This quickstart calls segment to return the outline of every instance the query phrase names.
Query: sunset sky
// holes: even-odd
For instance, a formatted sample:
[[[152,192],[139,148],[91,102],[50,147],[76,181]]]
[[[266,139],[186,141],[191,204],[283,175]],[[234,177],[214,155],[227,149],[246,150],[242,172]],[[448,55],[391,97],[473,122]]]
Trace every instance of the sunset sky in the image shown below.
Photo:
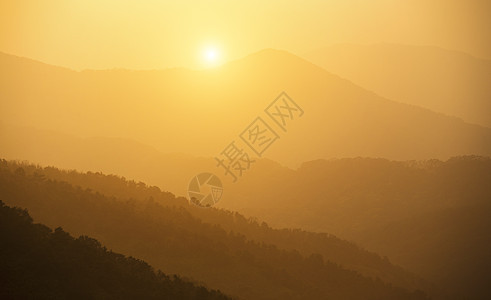
[[[491,8],[490,2],[485,0],[460,1],[454,0],[412,1],[366,0],[320,1],[201,1],[98,1],[52,0],[24,1],[0,1],[0,51],[75,69],[93,68],[97,69],[114,68],[148,69],[178,67],[199,68],[213,66],[265,48],[285,49],[298,55],[336,43],[398,43],[418,45],[432,45],[465,52],[478,57],[491,59],[491,22],[487,15]]]
[[[0,299],[103,299],[286,300],[337,299],[366,300],[491,299],[491,55],[491,0],[4,0],[0,0]]]

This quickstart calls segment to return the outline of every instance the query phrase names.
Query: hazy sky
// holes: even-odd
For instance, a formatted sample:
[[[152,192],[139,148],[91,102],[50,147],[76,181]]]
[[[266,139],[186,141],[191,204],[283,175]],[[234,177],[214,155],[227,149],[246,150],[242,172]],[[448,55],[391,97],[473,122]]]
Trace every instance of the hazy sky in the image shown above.
[[[198,1],[182,0],[178,1],[62,0],[0,1],[0,51],[36,59],[52,64],[78,69],[89,68],[111,68],[115,67],[143,69],[178,67],[199,68],[205,66],[203,56],[207,49],[213,49],[217,62],[238,58],[264,48],[284,49],[299,54],[336,43],[375,43],[384,42],[440,46],[444,48],[464,51],[479,57],[491,58],[491,1],[483,0],[364,0],[256,1]]]

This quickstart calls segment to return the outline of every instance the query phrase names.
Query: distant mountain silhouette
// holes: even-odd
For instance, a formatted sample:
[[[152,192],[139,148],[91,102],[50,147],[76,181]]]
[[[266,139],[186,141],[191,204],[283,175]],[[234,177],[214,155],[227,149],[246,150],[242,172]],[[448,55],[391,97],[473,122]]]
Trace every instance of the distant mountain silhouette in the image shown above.
[[[41,224],[34,224],[27,211],[17,208],[10,208],[0,201],[0,262],[1,266],[0,287],[0,298],[5,299],[190,299],[231,299],[218,291],[211,291],[175,276],[170,277],[160,272],[156,273],[148,264],[140,260],[109,251],[96,240],[86,236],[81,236],[76,239],[60,228],[53,230]]]
[[[170,153],[163,153],[152,147],[129,139],[96,137],[86,138],[81,138],[73,135],[61,133],[56,131],[38,130],[28,127],[13,126],[0,122],[0,157],[16,160],[27,160],[38,164],[58,166],[61,168],[121,175],[125,177],[155,185],[181,196],[187,193],[188,184],[192,177],[200,172],[207,171],[219,173],[221,170],[217,168],[215,160],[211,157],[205,158],[196,157],[188,154]]]
[[[491,60],[480,59],[464,53],[445,50],[441,48],[425,46],[412,46],[392,44],[359,45],[347,44],[341,44],[306,53],[305,57],[314,63],[357,84],[389,99],[428,108],[432,110],[461,118],[468,122],[491,127],[491,84]]]
[[[156,71],[111,70],[78,72],[0,53],[0,156],[88,171],[101,171],[143,181],[183,196],[189,181],[197,172],[214,171],[224,179],[225,196],[216,206],[265,220],[275,227],[299,228],[335,234],[387,256],[395,262],[452,292],[473,298],[487,295],[488,236],[489,162],[483,157],[458,157],[447,161],[399,162],[377,159],[317,160],[321,158],[368,156],[400,160],[446,158],[459,155],[491,156],[491,129],[426,109],[385,99],[296,56],[283,51],[265,50],[215,69],[203,71],[179,69]],[[61,226],[74,235],[90,234],[116,250],[142,258],[165,271],[199,279],[232,295],[243,295],[247,298],[361,297],[369,293],[374,298],[420,297],[401,289],[389,288],[387,284],[409,290],[423,289],[433,295],[439,295],[416,277],[376,255],[330,235],[292,230],[275,230],[251,221],[241,215],[215,209],[205,210],[189,206],[186,200],[136,182],[124,181],[120,177],[91,173],[84,175],[9,163],[0,192],[16,205],[29,208],[35,219],[54,227]],[[245,128],[283,89],[304,109],[305,114],[284,132],[273,126],[282,136],[235,186],[217,168],[213,158]],[[96,192],[77,189],[65,183],[54,183],[42,178],[52,178],[91,189]],[[284,167],[275,161],[292,167],[307,161],[297,170]],[[171,226],[164,239],[159,230]],[[437,84],[428,79],[428,85],[438,91]],[[487,106],[479,104],[481,117]],[[347,285],[356,290],[351,294],[346,292]],[[189,249],[201,249],[201,257]],[[136,229],[122,226],[138,224]],[[171,258],[165,260],[160,249]],[[337,285],[329,274],[340,280]],[[330,261],[322,264],[319,257]],[[317,274],[313,266],[321,266]],[[220,264],[219,272],[213,263]]]
[[[219,206],[263,219],[273,226],[302,228],[312,231],[329,232],[346,239],[354,241],[368,249],[387,256],[394,262],[447,289],[473,299],[487,299],[491,296],[487,283],[491,277],[490,267],[491,239],[489,233],[491,226],[491,158],[471,157],[454,157],[447,161],[408,161],[404,162],[365,158],[330,160],[319,160],[305,163],[296,171],[277,168],[253,169],[248,176],[227,190],[230,201],[221,201]]]
[[[468,274],[474,268],[481,270],[487,260],[477,249],[491,249],[485,240],[470,238],[486,236],[488,226],[480,227],[466,219],[465,214],[476,222],[485,221],[485,216],[475,212],[487,212],[486,200],[491,196],[487,183],[491,181],[489,159],[484,158],[462,157],[443,162],[436,160],[402,162],[365,158],[333,160],[329,161],[318,160],[305,163],[298,170],[290,169],[270,160],[258,160],[255,166],[237,184],[225,184],[225,196],[216,206],[237,211],[251,217],[257,217],[278,228],[300,228],[317,232],[328,232],[344,239],[353,240],[369,249],[387,256],[392,260],[425,278],[465,294],[482,293],[483,287],[478,279]],[[12,159],[26,159],[69,168],[82,169],[89,165],[93,170],[112,173],[147,182],[184,196],[189,180],[200,171],[216,169],[213,158],[196,158],[186,155],[166,155],[132,141],[113,139],[82,139],[50,132],[4,126],[4,132],[11,132],[12,136],[3,135],[0,141],[0,154]],[[332,261],[367,275],[377,274],[373,266],[384,269],[379,262],[354,262],[361,254],[342,247],[333,252],[349,254],[332,256],[333,243],[326,246],[315,247],[303,253],[321,253]],[[95,176],[90,181],[82,176],[68,176],[54,172],[49,177],[103,192],[108,195],[137,197],[138,193],[126,191],[121,187],[108,189],[101,177]],[[270,242],[301,250],[301,237],[294,243],[280,242],[274,237],[254,234],[253,238],[263,237],[262,241]],[[193,209],[186,205],[195,214],[211,223],[221,218],[213,217],[214,210]],[[466,263],[466,268],[460,267],[461,273],[455,269],[469,255],[477,258]],[[453,235],[452,230],[456,225],[470,235]],[[468,255],[462,252],[461,245],[473,244]],[[394,277],[399,284],[408,281],[400,274]],[[449,245],[439,248],[438,243],[443,236]],[[463,213],[452,221],[444,216]],[[136,149],[125,154],[118,151],[123,148]],[[41,140],[59,141],[56,143],[41,143]],[[394,276],[379,275],[386,280]],[[449,269],[441,273],[442,265]],[[249,228],[240,232],[247,235]],[[423,238],[426,243],[417,243]],[[434,219],[441,223],[431,223]],[[312,242],[321,245],[325,242]]]
[[[386,281],[409,286],[426,286],[423,282],[376,256],[348,243],[327,235],[288,230],[273,230],[265,224],[258,224],[243,217],[239,214],[190,206],[186,200],[177,198],[154,187],[148,187],[144,184],[123,180],[117,177],[91,173],[61,172],[53,168],[43,169],[27,165],[17,165],[1,160],[0,175],[0,196],[7,204],[28,208],[35,219],[53,227],[62,226],[73,235],[90,234],[115,251],[141,258],[167,273],[175,273],[202,281],[227,293],[246,299],[320,299],[324,298],[377,299],[426,299],[421,291],[413,292],[384,283],[375,277],[382,277]],[[362,269],[365,274],[375,271],[369,278],[327,260],[330,257],[341,257]],[[96,191],[70,185],[69,183],[50,179],[59,176],[68,180],[98,187]],[[298,247],[302,253],[290,247]],[[124,195],[115,197],[117,193]]]
[[[216,69],[201,71],[174,69],[159,71],[134,71],[120,70],[75,72],[4,54],[0,55],[0,88],[3,100],[0,111],[0,119],[10,124],[62,131],[82,136],[102,136],[131,138],[153,146],[162,151],[208,156],[216,155],[241,132],[284,89],[305,111],[304,116],[293,123],[291,127],[266,153],[266,157],[292,166],[308,160],[337,157],[368,156],[396,159],[413,159],[444,158],[466,154],[491,155],[491,129],[467,124],[460,120],[420,108],[391,101],[378,96],[289,53],[275,50],[264,50]]]

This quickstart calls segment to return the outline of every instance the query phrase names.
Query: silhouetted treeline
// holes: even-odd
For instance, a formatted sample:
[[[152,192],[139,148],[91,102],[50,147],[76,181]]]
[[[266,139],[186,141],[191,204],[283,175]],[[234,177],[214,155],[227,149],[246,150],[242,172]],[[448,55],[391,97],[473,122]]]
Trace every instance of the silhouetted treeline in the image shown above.
[[[307,256],[317,253],[321,254],[330,261],[342,265],[347,268],[373,278],[379,277],[384,281],[398,286],[410,289],[429,289],[428,284],[400,267],[392,265],[387,258],[383,258],[373,252],[369,252],[349,242],[326,233],[315,233],[297,229],[273,229],[264,222],[259,222],[253,218],[246,218],[239,213],[218,209],[202,209],[190,204],[187,199],[176,197],[170,193],[161,191],[158,187],[148,186],[144,183],[127,180],[123,177],[114,175],[106,175],[99,172],[92,172],[82,173],[75,171],[67,171],[58,169],[54,167],[40,167],[28,163],[4,162],[13,173],[20,167],[27,174],[42,179],[50,178],[61,181],[65,181],[75,186],[90,189],[108,196],[112,196],[121,201],[139,202],[146,201],[151,198],[155,201],[164,206],[180,207],[205,223],[216,224],[228,232],[238,233],[248,239],[275,245],[280,248],[299,251],[302,255]]]
[[[3,161],[0,170],[0,195],[6,203],[29,209],[35,219],[52,227],[62,226],[69,232],[76,235],[91,235],[113,250],[146,260],[151,264],[167,273],[172,273],[202,281],[231,295],[236,295],[246,299],[420,299],[427,298],[421,291],[412,292],[386,284],[379,279],[368,278],[326,260],[319,254],[304,256],[297,251],[279,249],[277,246],[248,239],[244,234],[226,231],[220,225],[205,223],[181,207],[166,206],[151,197],[143,200],[125,200],[119,199],[50,179],[39,173],[31,173],[20,167],[11,170],[8,163]]]
[[[265,171],[253,169],[248,177],[241,181],[234,192],[242,196],[231,204],[243,213],[254,215],[276,226],[300,226],[307,230],[329,232],[358,243],[367,249],[388,257],[395,263],[454,294],[475,299],[490,299],[491,261],[491,157],[461,156],[442,161],[438,160],[418,161],[392,161],[385,159],[363,158],[349,158],[306,162],[298,170],[287,172],[279,169],[269,176],[273,181],[264,176]]]
[[[326,233],[315,233],[297,229],[273,229],[264,222],[259,222],[253,218],[247,218],[238,213],[220,209],[203,209],[190,204],[187,199],[176,197],[171,193],[161,191],[158,187],[148,186],[144,183],[127,180],[123,177],[114,175],[106,175],[99,172],[89,172],[85,173],[63,170],[53,167],[40,167],[28,163],[6,162],[6,166],[13,172],[20,168],[27,174],[44,179],[49,178],[70,183],[70,184],[98,192],[108,196],[112,196],[121,201],[144,202],[150,198],[162,205],[182,208],[205,223],[218,225],[228,232],[232,232],[242,235],[247,239],[272,244],[280,248],[298,251],[305,256],[317,253],[322,254],[326,259],[367,276],[375,278],[379,277],[384,281],[394,285],[410,289],[419,289],[430,290],[429,285],[419,278],[401,268],[390,263],[388,259],[363,249],[350,242],[338,238]]]
[[[161,272],[154,272],[153,268],[143,261],[107,250],[95,239],[85,236],[74,238],[59,227],[54,230],[40,224],[34,224],[27,211],[17,208],[10,208],[0,201],[0,299],[7,299],[230,299],[218,291],[212,291],[184,280],[176,276],[170,277]]]

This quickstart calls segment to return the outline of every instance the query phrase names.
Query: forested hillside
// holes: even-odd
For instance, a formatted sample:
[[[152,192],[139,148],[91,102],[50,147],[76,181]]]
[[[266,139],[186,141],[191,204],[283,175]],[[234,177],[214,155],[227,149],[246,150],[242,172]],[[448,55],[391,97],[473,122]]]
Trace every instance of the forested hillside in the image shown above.
[[[175,275],[171,277],[161,272],[155,272],[152,267],[143,261],[107,250],[100,242],[87,236],[73,237],[58,226],[53,232],[49,227],[39,224],[34,224],[27,211],[17,208],[11,208],[0,201],[0,299],[7,299],[231,299],[218,291],[211,290],[198,286]]]
[[[379,0],[223,1],[0,0],[0,230],[0,299],[145,299],[330,300],[491,300],[491,1],[476,0],[394,1]]]
[[[487,299],[491,296],[488,286],[491,275],[491,238],[489,231],[491,222],[491,157],[464,156],[442,161],[438,160],[416,161],[392,161],[385,159],[363,158],[349,158],[306,162],[298,170],[287,172],[278,168],[268,174],[263,170],[255,169],[228,193],[242,196],[226,202],[229,209],[260,218],[274,226],[303,228],[310,231],[328,232],[357,243],[367,249],[388,257],[393,262],[447,289],[472,298]]]
[[[230,295],[239,295],[246,299],[263,299],[282,298],[299,299],[340,298],[363,299],[416,299],[425,298],[424,293],[417,291],[413,292],[386,284],[382,280],[363,276],[356,272],[344,268],[319,254],[304,255],[294,250],[281,249],[273,244],[250,239],[244,234],[227,230],[220,225],[205,222],[182,207],[183,198],[174,202],[170,194],[160,193],[160,199],[143,196],[158,190],[136,185],[132,186],[146,200],[110,197],[100,193],[46,178],[41,172],[31,173],[19,166],[11,172],[12,165],[3,160],[0,181],[0,196],[7,204],[27,208],[36,221],[42,222],[51,227],[61,226],[74,235],[91,235],[113,250],[146,260],[153,266],[169,274],[178,274],[201,281],[211,287],[219,289]],[[132,185],[116,177],[107,177],[121,184]],[[367,268],[369,261],[378,261],[368,254],[368,260],[361,259]],[[391,274],[383,274],[384,270],[378,270],[386,277]],[[277,238],[282,240],[281,234]]]

